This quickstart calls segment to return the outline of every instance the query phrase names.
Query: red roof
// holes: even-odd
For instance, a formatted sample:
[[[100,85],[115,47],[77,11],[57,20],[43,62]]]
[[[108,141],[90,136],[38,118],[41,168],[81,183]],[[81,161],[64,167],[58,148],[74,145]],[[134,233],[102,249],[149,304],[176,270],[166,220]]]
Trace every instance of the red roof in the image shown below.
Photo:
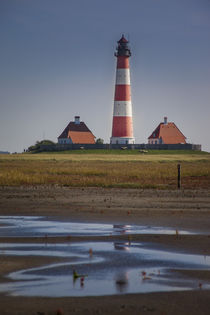
[[[94,135],[90,132],[83,132],[73,131],[69,131],[68,138],[72,138],[71,139],[73,143],[88,144],[95,144],[95,139]]]
[[[74,123],[76,122],[71,121],[64,130],[58,138],[58,139],[62,138],[63,139],[67,138],[71,138],[71,139],[73,143],[90,144],[94,144],[95,142],[95,137],[89,129],[84,122]]]
[[[178,128],[173,122],[170,122],[166,124],[162,123],[160,123],[156,129],[153,132],[148,139],[158,139],[162,138],[162,143],[167,144],[173,144],[182,143],[186,143],[186,138]]]

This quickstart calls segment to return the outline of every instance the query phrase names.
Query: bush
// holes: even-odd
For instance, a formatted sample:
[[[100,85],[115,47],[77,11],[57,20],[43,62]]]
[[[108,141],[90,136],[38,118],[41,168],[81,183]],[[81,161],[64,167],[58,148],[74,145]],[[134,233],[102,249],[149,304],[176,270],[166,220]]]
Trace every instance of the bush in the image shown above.
[[[43,140],[41,141],[36,141],[36,144],[29,147],[28,146],[28,150],[26,151],[31,152],[40,152],[40,146],[43,145],[55,145],[55,143],[53,141],[49,140]]]
[[[100,138],[99,137],[96,141],[96,144],[103,144],[104,142],[104,140]]]

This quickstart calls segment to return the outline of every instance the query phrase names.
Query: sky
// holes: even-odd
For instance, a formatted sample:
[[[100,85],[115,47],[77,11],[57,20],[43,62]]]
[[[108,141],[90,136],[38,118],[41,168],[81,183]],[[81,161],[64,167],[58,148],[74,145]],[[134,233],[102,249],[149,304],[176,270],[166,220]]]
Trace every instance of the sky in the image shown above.
[[[56,142],[58,137],[70,121],[74,120],[74,116],[79,115],[96,137],[104,139],[104,143],[109,143],[111,135],[115,82],[116,60],[114,54],[117,43],[123,33],[129,39],[132,54],[130,61],[134,132],[136,143],[147,143],[147,139],[166,115],[169,121],[174,122],[187,138],[187,143],[202,144],[202,149],[210,152],[210,0],[51,0],[0,0],[0,149],[12,152],[21,152],[37,141],[48,139]]]

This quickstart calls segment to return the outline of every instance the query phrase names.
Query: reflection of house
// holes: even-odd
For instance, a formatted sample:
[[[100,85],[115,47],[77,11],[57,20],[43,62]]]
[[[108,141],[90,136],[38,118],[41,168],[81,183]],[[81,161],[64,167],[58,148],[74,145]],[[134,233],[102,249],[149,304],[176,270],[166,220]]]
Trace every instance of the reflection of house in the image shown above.
[[[186,138],[173,122],[167,122],[167,117],[164,117],[164,122],[161,122],[158,126],[153,132],[148,139],[148,143],[151,144],[185,144],[186,142]]]
[[[58,138],[58,143],[61,144],[95,144],[95,137],[89,129],[84,122],[80,122],[80,116],[75,116],[75,122],[71,121],[67,126],[62,133]]]

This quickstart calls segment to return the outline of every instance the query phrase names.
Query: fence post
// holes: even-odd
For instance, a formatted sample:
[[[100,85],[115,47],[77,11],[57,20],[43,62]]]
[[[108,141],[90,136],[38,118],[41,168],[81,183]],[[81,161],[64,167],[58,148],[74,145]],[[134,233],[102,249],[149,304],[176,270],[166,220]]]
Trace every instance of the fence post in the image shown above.
[[[178,175],[177,179],[178,181],[177,182],[177,186],[179,190],[181,187],[181,164],[178,164],[177,167],[178,171]]]

